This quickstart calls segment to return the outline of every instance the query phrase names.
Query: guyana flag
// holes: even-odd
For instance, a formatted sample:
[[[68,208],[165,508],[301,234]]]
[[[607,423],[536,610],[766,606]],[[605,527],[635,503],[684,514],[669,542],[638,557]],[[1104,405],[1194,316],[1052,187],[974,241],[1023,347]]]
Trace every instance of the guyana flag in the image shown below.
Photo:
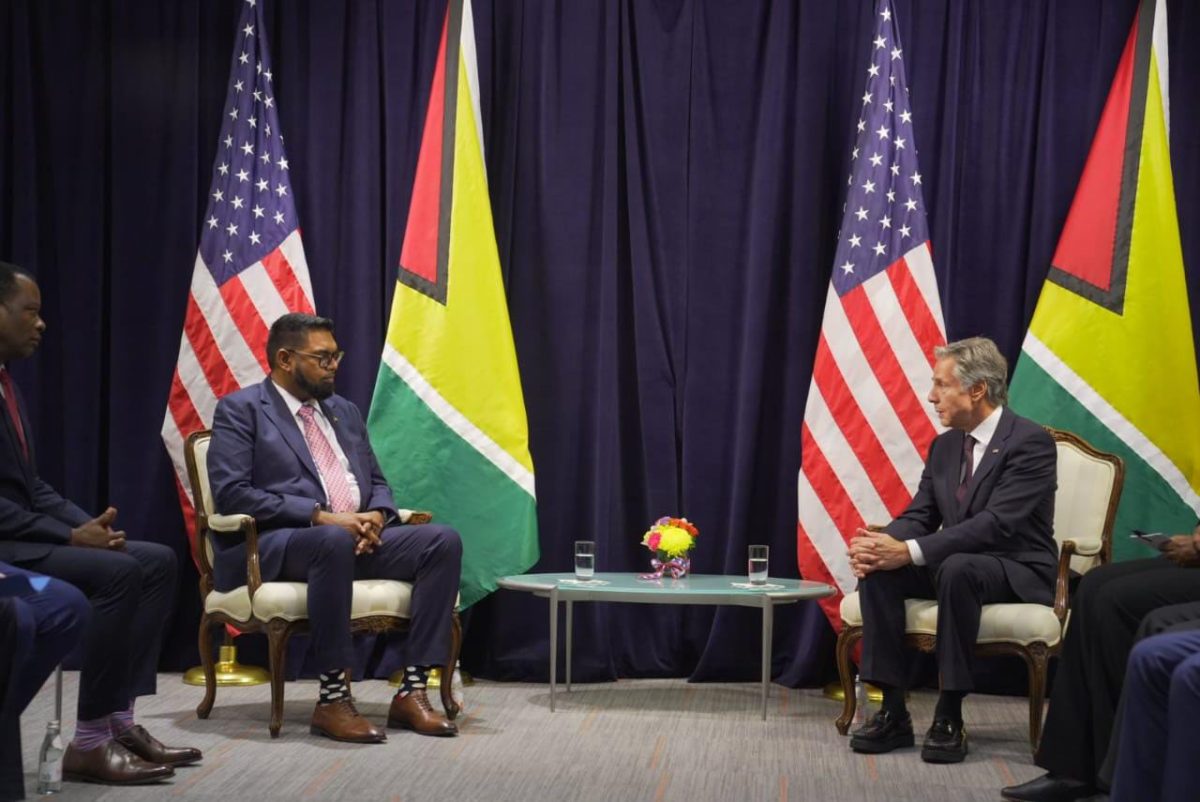
[[[1125,47],[1080,182],[1017,363],[1011,389],[1012,407],[1033,419],[1077,433],[1102,450],[1118,453],[1126,462],[1126,480],[1114,531],[1114,554],[1118,557],[1141,556],[1145,550],[1126,537],[1131,528],[1178,533],[1191,531],[1200,510],[1200,394],[1168,146],[1169,120],[1166,13],[1164,0],[1143,0]]]
[[[496,578],[525,571],[538,560],[534,473],[528,446],[527,422],[491,212],[483,150],[473,21],[469,0],[450,0],[435,68],[388,329],[368,421],[370,435],[382,469],[401,506],[432,511],[436,520],[454,526],[463,537],[461,603],[465,608],[496,588]]]

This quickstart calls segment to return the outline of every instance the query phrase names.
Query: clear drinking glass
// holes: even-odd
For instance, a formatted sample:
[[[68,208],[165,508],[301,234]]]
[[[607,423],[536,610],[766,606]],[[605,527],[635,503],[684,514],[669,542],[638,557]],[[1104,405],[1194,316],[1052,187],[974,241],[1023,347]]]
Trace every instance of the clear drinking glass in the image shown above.
[[[595,541],[575,541],[574,552],[575,577],[580,580],[589,580],[594,576],[595,558]]]
[[[750,583],[756,585],[766,584],[768,575],[769,546],[765,545],[749,545],[748,550],[748,575]]]

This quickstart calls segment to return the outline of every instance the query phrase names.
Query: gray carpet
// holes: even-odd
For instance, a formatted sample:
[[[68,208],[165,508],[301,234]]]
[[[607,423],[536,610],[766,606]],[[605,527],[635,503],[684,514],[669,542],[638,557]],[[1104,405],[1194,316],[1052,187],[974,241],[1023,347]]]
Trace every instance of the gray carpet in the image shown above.
[[[138,701],[138,720],[165,743],[197,746],[206,752],[202,765],[179,770],[170,785],[121,788],[65,783],[61,800],[158,800],[172,798],[229,800],[488,800],[877,800],[885,802],[928,800],[997,800],[1000,786],[1036,777],[1027,742],[1027,700],[974,695],[964,703],[972,752],[965,763],[951,767],[922,764],[916,748],[877,757],[856,756],[831,724],[841,705],[823,698],[820,691],[773,687],[768,721],[759,720],[759,686],[752,684],[688,684],[682,680],[626,680],[609,684],[575,686],[573,694],[559,694],[557,713],[549,712],[548,686],[480,681],[467,688],[467,707],[457,739],[434,739],[394,730],[387,744],[368,746],[342,744],[308,735],[308,721],[316,694],[315,682],[289,683],[282,737],[272,741],[267,730],[269,688],[220,689],[212,716],[202,722],[193,713],[203,689],[183,685],[178,675],[160,675],[160,694]],[[51,681],[21,718],[28,794],[33,797],[37,750],[54,703]],[[392,691],[383,680],[355,684],[360,711],[382,724]],[[918,729],[928,726],[935,694],[918,691],[910,703]],[[66,674],[65,699],[75,700],[78,675]],[[64,727],[69,734],[75,721],[72,708]]]

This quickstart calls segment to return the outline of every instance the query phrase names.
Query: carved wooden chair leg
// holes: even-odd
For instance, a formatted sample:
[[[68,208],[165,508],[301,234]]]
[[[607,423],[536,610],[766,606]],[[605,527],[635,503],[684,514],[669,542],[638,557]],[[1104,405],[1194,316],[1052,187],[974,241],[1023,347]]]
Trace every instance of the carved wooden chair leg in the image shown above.
[[[216,688],[215,662],[213,654],[212,623],[207,615],[203,613],[198,634],[198,646],[205,677],[205,694],[197,709],[197,716],[201,719],[207,719],[215,702]]]
[[[1045,689],[1047,674],[1049,652],[1045,643],[1033,643],[1026,648],[1026,662],[1028,667],[1029,681],[1029,698],[1030,712],[1029,733],[1031,750],[1036,752],[1040,739],[1044,708]]]
[[[271,712],[269,728],[272,738],[277,738],[281,729],[282,721],[285,677],[286,651],[289,632],[289,623],[276,618],[266,624],[269,652],[269,663],[271,679]]]
[[[861,638],[861,627],[846,627],[840,634],[837,642],[836,656],[839,675],[844,697],[842,714],[834,721],[839,733],[843,736],[847,734],[855,712],[856,700],[850,656],[855,645]]]
[[[460,707],[453,698],[452,691],[453,676],[460,654],[462,634],[460,618],[457,612],[453,612],[451,622],[451,650],[448,662],[442,669],[440,696],[443,709],[448,719],[454,720],[460,711]]]

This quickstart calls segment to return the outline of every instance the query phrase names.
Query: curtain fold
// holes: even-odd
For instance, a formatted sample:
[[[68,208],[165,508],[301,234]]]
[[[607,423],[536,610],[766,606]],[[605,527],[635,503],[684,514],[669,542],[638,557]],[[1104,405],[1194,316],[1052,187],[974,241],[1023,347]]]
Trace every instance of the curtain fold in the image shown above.
[[[869,49],[874,2],[663,0],[477,0],[474,5],[489,186],[527,407],[538,488],[542,571],[569,570],[574,539],[597,540],[597,570],[640,571],[648,564],[640,535],[658,515],[685,514],[702,529],[693,569],[705,573],[743,573],[748,543],[769,544],[773,575],[795,576],[796,481],[802,416],[830,271]],[[193,665],[198,599],[167,457],[158,436],[175,359],[221,116],[240,0],[43,3],[13,0],[0,6],[0,257],[27,266],[41,282],[49,330],[38,356],[13,367],[28,399],[45,477],[91,510],[113,503],[130,535],[175,545],[185,579],[163,667]],[[936,267],[950,337],[989,334],[1015,358],[1058,238],[1137,0],[896,0]],[[446,1],[259,0],[267,5],[276,94],[318,310],[335,318],[346,356],[338,389],[366,410],[376,375]],[[738,608],[576,605],[575,676],[580,682],[633,675],[752,680],[757,677],[758,613]],[[1172,153],[1189,284],[1200,291],[1200,94],[1196,4],[1171,0]],[[501,591],[470,610],[464,663],[483,677],[544,680],[547,674],[546,602]],[[774,674],[789,685],[819,682],[829,673],[832,633],[814,604],[777,611]],[[400,658],[364,645],[366,671],[383,674]]]

